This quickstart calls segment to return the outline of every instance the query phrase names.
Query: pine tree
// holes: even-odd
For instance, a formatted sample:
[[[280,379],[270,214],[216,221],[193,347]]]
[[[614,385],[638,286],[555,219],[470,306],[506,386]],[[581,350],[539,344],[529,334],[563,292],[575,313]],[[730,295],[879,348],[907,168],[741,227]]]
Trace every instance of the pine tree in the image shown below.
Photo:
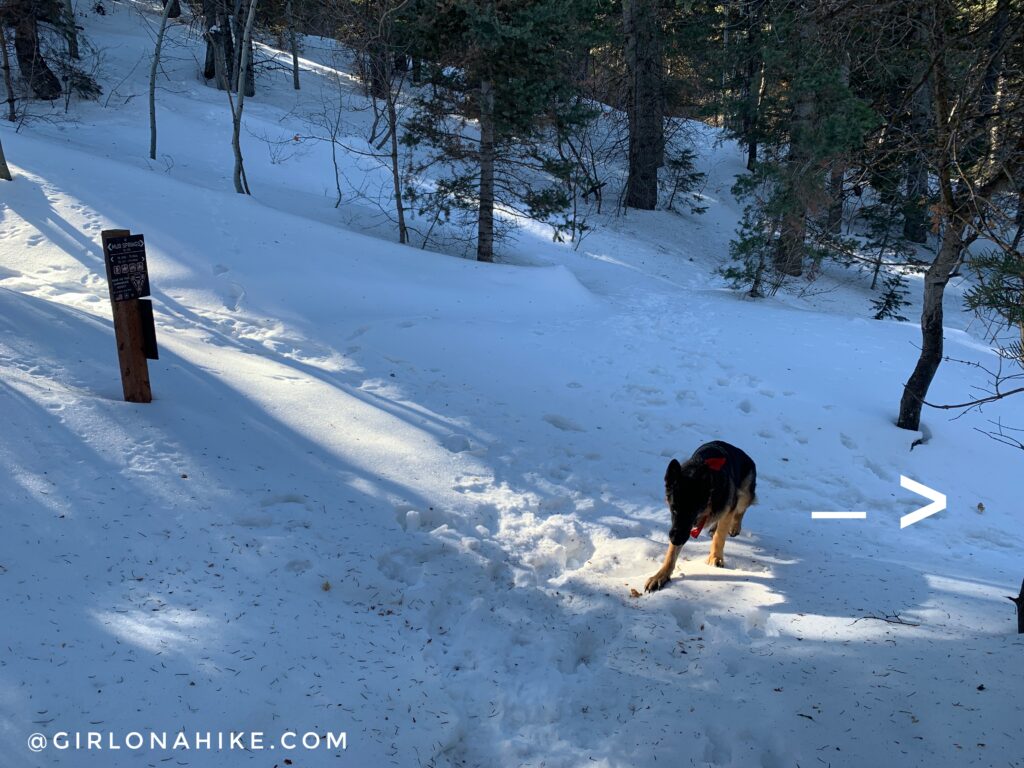
[[[495,210],[498,205],[544,221],[566,208],[569,202],[565,187],[568,168],[552,149],[550,126],[586,119],[587,111],[573,95],[574,56],[585,39],[594,4],[587,0],[454,0],[441,6],[426,3],[416,20],[417,42],[413,55],[431,63],[425,67],[428,86],[422,89],[415,115],[408,121],[403,139],[409,145],[431,148],[433,154],[415,170],[447,170],[430,189],[415,183],[406,186],[419,211],[447,219],[461,213],[475,216],[478,261],[493,261],[496,231]],[[477,121],[476,136],[466,130],[466,119]]]
[[[833,188],[843,188],[834,171],[862,146],[866,135],[879,121],[867,104],[851,90],[852,63],[829,42],[848,33],[849,20],[830,16],[817,5],[800,6],[783,0],[770,0],[748,7],[747,40],[758,49],[746,51],[748,73],[752,65],[757,74],[753,82],[747,83],[725,104],[733,111],[725,123],[732,134],[749,145],[758,142],[762,158],[753,163],[750,179],[739,179],[733,191],[748,207],[731,254],[742,266],[725,270],[735,281],[757,274],[757,284],[751,284],[751,294],[774,293],[788,277],[802,275],[807,261],[845,252],[843,247],[829,245],[836,235],[835,201],[830,200],[826,179],[831,175]],[[771,20],[771,34],[764,34],[759,25]]]

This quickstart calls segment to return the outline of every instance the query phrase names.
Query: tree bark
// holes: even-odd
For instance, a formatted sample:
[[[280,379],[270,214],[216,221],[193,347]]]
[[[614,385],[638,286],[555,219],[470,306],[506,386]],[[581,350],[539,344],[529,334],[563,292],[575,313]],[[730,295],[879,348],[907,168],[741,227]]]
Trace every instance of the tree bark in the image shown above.
[[[494,262],[493,246],[493,227],[495,184],[495,137],[493,84],[488,80],[483,80],[480,85],[480,181],[478,223],[477,260],[487,262]]]
[[[149,94],[150,140],[150,159],[155,160],[157,151],[157,138],[156,105],[155,101],[156,81],[159,68],[161,51],[168,20],[171,16],[172,9],[177,4],[177,0],[165,2],[164,11],[156,40],[150,75]]]
[[[234,110],[233,119],[233,131],[232,144],[235,160],[233,178],[236,191],[241,194],[251,194],[247,181],[245,177],[243,159],[240,147],[240,135],[244,102],[248,88],[239,86],[237,105]],[[240,45],[244,51],[251,46],[252,34],[258,0],[250,0],[247,18],[242,34]],[[249,76],[250,57],[243,55],[240,67],[239,82],[246,83]]]
[[[40,51],[37,20],[30,3],[17,17],[14,27],[14,44],[16,57],[22,75],[28,82],[31,89],[35,96],[43,100],[54,100],[63,95],[60,82],[47,65]]]
[[[162,0],[165,7],[169,5],[170,9],[168,14],[168,18],[179,18],[181,15],[181,9],[179,0]]]
[[[9,55],[5,33],[5,25],[2,19],[0,19],[0,54],[2,54],[2,65],[7,97],[8,113],[7,117],[9,121],[15,122],[17,118],[16,107]]]
[[[409,243],[408,230],[406,224],[402,192],[400,165],[397,112],[394,94],[389,90],[387,101],[387,109],[390,126],[390,147],[391,153],[390,157],[397,219],[399,232],[400,243],[405,244]]]
[[[625,38],[625,57],[628,87],[626,108],[629,127],[628,172],[624,200],[625,207],[649,210],[656,209],[658,197],[658,170],[664,163],[664,108],[662,55],[657,4],[638,0],[623,0],[623,19]]]
[[[950,222],[947,226],[939,252],[924,277],[924,299],[921,318],[922,346],[918,361],[912,374],[905,385],[896,426],[915,431],[919,429],[922,406],[931,383],[942,360],[943,352],[943,304],[944,290],[963,247],[965,227]]]
[[[944,57],[940,54],[934,61],[930,77],[932,86],[929,95],[933,102],[931,112],[938,154],[935,170],[940,192],[940,206],[945,226],[939,251],[924,277],[924,293],[921,319],[922,347],[915,369],[904,386],[897,423],[897,427],[917,431],[920,427],[921,410],[929,388],[942,359],[943,349],[943,300],[945,287],[962,251],[967,228],[961,205],[954,192],[952,158],[947,154],[950,127],[947,90],[948,84]],[[943,19],[935,19],[929,44],[944,52]]]
[[[927,169],[920,157],[915,155],[908,160],[906,182],[906,198],[903,209],[903,237],[908,241],[921,244],[926,242],[928,230],[925,204],[928,197],[927,181],[928,183]]]
[[[204,68],[204,76],[206,80],[214,79],[219,90],[233,91],[235,86],[234,48],[228,16],[224,4],[225,0],[203,0],[204,26],[204,35],[207,41],[206,58]]]
[[[845,200],[844,181],[847,168],[846,157],[838,157],[833,162],[830,174],[828,191],[830,199],[826,225],[829,232],[836,235],[840,234]],[[848,50],[842,53],[839,75],[839,81],[842,86],[849,87],[850,79],[851,58]]]
[[[6,161],[5,155],[3,150],[2,143],[0,143],[0,179],[10,181],[12,181],[12,176]]]
[[[62,12],[64,16],[62,20],[62,24],[65,28],[65,34],[68,45],[68,55],[73,59],[78,60],[80,57],[74,9],[72,4],[72,0],[63,0],[63,5]]]
[[[910,242],[922,244],[927,241],[928,229],[927,213],[926,209],[929,196],[928,183],[928,171],[923,150],[915,149],[907,160],[906,195],[903,211],[903,237]],[[930,78],[926,78],[912,98],[910,106],[910,131],[919,145],[926,146],[929,139],[930,127],[933,123],[932,113],[933,109],[932,83]],[[928,19],[922,19],[922,24],[926,23]]]
[[[760,125],[760,109],[763,96],[765,67],[761,46],[761,10],[764,0],[754,0],[746,2],[747,30],[747,46],[748,52],[745,76],[746,100],[742,123],[742,130],[747,149],[747,159],[746,166],[748,171],[753,171],[756,165],[758,150],[758,132]]]
[[[300,85],[298,47],[293,8],[293,0],[287,0],[286,9],[286,21],[288,28],[289,39],[292,57],[292,63],[293,85],[294,90],[300,90]]]
[[[789,148],[783,171],[784,211],[782,215],[779,235],[773,257],[773,265],[778,273],[789,276],[800,276],[803,270],[809,192],[811,185],[818,184],[816,171],[813,167],[810,147],[817,108],[815,91],[804,83],[795,89],[793,108],[789,125]],[[817,29],[812,10],[805,10],[803,19],[798,24],[798,43],[802,55],[808,55],[817,35]]]

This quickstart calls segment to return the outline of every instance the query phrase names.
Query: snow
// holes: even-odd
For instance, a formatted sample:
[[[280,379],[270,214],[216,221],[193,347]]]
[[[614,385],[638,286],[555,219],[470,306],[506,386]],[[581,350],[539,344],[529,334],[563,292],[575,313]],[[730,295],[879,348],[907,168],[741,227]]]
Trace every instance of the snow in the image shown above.
[[[160,161],[147,162],[144,100],[146,60],[158,7],[107,3],[107,16],[79,13],[104,62],[100,76],[111,101],[71,106],[75,121],[38,121],[0,135],[17,180],[0,188],[0,501],[5,529],[0,548],[0,747],[9,766],[281,765],[281,752],[27,750],[27,735],[60,731],[345,731],[351,765],[719,766],[1024,765],[1020,646],[1009,595],[1020,583],[1020,454],[977,433],[992,418],[1024,423],[1021,403],[1010,400],[962,418],[927,410],[927,443],[891,424],[920,337],[913,323],[869,321],[866,293],[850,276],[824,275],[819,296],[745,301],[715,278],[740,212],[727,190],[743,159],[735,147],[702,128],[700,162],[709,175],[706,216],[647,213],[600,217],[579,249],[553,243],[543,226],[525,226],[496,266],[400,246],[372,207],[351,199],[335,210],[329,147],[308,141],[292,159],[273,158],[254,137],[308,135],[305,121],[341,65],[323,41],[308,40],[302,93],[290,92],[287,72],[266,73],[247,109],[244,143],[253,198],[232,194],[227,98],[196,80],[197,45],[179,24],[170,29],[165,88],[159,93]],[[661,561],[668,527],[661,479],[667,462],[716,437],[737,443],[758,462],[760,501],[726,549],[726,570],[705,565],[708,536],[687,545],[673,581],[660,593],[632,599]],[[122,403],[98,233],[115,226],[146,234],[162,359],[150,363],[155,399],[149,406]],[[953,357],[990,362],[993,353],[950,292],[948,350]],[[902,473],[949,495],[949,509],[901,532],[898,518],[926,502],[899,487]],[[959,401],[979,382],[974,370],[946,363],[931,392],[935,401]],[[335,765],[339,752],[322,749],[288,754],[299,766]],[[811,521],[820,510],[868,510],[867,521]],[[341,154],[347,178],[375,181],[363,158]],[[368,115],[346,114],[352,146]]]

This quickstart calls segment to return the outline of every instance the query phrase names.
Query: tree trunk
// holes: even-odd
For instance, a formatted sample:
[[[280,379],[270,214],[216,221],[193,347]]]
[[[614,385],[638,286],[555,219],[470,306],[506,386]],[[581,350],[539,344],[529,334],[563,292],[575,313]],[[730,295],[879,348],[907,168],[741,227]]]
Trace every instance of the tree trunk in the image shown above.
[[[246,22],[242,21],[243,5],[243,0],[236,0],[233,11],[230,15],[230,24],[232,31],[232,37],[238,47],[234,52],[232,75],[234,89],[239,93],[244,92],[245,97],[251,97],[255,95],[255,91],[253,75],[253,49],[251,32],[248,36],[248,43],[244,41]],[[247,75],[242,74],[247,71]]]
[[[12,176],[6,161],[2,145],[0,142],[0,179],[10,181],[12,181]]]
[[[240,147],[240,135],[245,97],[249,88],[240,86],[239,88],[237,105],[233,111],[233,131],[232,144],[235,160],[233,178],[236,191],[241,194],[251,194],[245,175],[242,153]],[[246,21],[242,34],[240,45],[242,50],[251,49],[252,35],[258,0],[251,0]],[[250,76],[249,70],[250,57],[243,55],[240,67],[239,82],[245,84]]]
[[[372,41],[367,47],[368,89],[370,97],[386,101],[392,80],[390,68],[394,60],[382,41]]]
[[[847,168],[847,164],[845,156],[834,159],[830,175],[828,193],[830,198],[826,224],[828,233],[840,235],[845,199],[844,182]],[[842,57],[839,74],[839,80],[841,85],[849,88],[851,63],[850,52],[844,51]]]
[[[1020,593],[1017,597],[1007,596],[1007,598],[1015,604],[1017,613],[1018,634],[1024,634],[1024,581],[1022,581]]]
[[[789,149],[783,169],[783,193],[786,197],[779,235],[773,257],[773,264],[777,272],[789,276],[798,276],[802,274],[805,249],[806,223],[810,187],[818,183],[816,169],[812,168],[812,157],[809,144],[813,139],[813,125],[816,113],[816,92],[804,83],[799,88],[795,88],[794,103],[789,126]],[[809,51],[816,38],[816,24],[813,18],[813,11],[804,11],[805,17],[799,22],[798,43],[802,51]]]
[[[911,376],[906,383],[901,401],[897,426],[910,430],[919,430],[923,402],[943,356],[943,304],[944,290],[963,247],[963,239],[966,228],[949,220],[939,252],[924,276],[924,299],[921,318],[922,344],[919,359]]]
[[[927,242],[928,225],[926,213],[926,204],[928,196],[927,184],[928,180],[927,169],[920,157],[915,154],[908,162],[906,182],[906,198],[903,211],[903,237],[908,241],[921,244]]]
[[[761,49],[761,9],[764,0],[754,0],[746,2],[747,30],[747,59],[745,76],[746,96],[746,104],[744,110],[742,124],[743,139],[747,148],[747,159],[746,166],[748,171],[753,171],[757,162],[758,146],[758,132],[760,125],[760,108],[763,96],[765,69],[764,59]]]
[[[750,80],[747,109],[744,120],[744,131],[747,148],[747,159],[746,166],[747,170],[752,172],[756,166],[758,150],[758,135],[760,120],[760,107],[763,95],[764,83],[764,64],[759,57],[756,61],[752,59],[749,65],[754,68],[750,75]]]
[[[928,169],[921,150],[915,150],[908,159],[906,183],[906,198],[903,211],[904,216],[903,237],[910,242],[926,243],[928,234],[927,205],[929,196],[928,183]],[[910,110],[910,132],[922,144],[928,142],[929,127],[932,122],[932,106],[931,79],[926,79],[911,99]]]
[[[63,95],[60,82],[47,65],[40,51],[37,20],[29,5],[17,18],[14,28],[14,44],[16,57],[22,75],[28,82],[33,93],[42,100],[54,100]]]
[[[70,58],[78,60],[80,57],[75,16],[72,0],[63,0],[63,8],[61,9],[64,17],[60,22],[64,29],[68,47],[68,54]]]
[[[391,165],[396,211],[400,241],[401,245],[409,242],[408,232],[405,217],[402,193],[400,164],[397,113],[394,94],[389,89],[387,104],[388,120],[390,124],[390,131]]]
[[[493,231],[495,180],[495,137],[493,84],[488,80],[483,80],[480,85],[480,181],[478,223],[477,260],[487,262],[493,262]]]
[[[247,44],[241,45],[240,53],[241,59],[237,84],[238,92],[244,92],[245,97],[255,97],[254,60],[254,50],[250,31]]]
[[[218,89],[232,91],[235,85],[234,74],[234,49],[230,26],[224,6],[224,0],[203,0],[204,27],[207,44],[204,76],[206,80],[214,79]]]
[[[163,0],[166,11],[166,6],[170,5],[170,9],[167,18],[179,18],[181,15],[181,9],[179,0]]]
[[[1010,18],[1010,0],[998,0],[995,12],[992,19],[992,29],[987,46],[986,57],[988,62],[983,75],[981,101],[979,111],[979,130],[977,154],[987,162],[990,169],[995,159],[998,137],[995,128],[997,121],[992,119],[998,108],[1000,76],[1005,72],[1004,61]]]
[[[7,97],[6,101],[8,106],[8,121],[15,122],[17,118],[16,107],[9,55],[5,33],[5,24],[0,19],[0,53],[2,53],[2,65]]]
[[[294,90],[300,90],[299,63],[297,37],[293,9],[293,0],[287,0],[286,9],[286,21],[288,28],[289,39],[292,57],[292,63],[293,85]]]
[[[833,163],[829,180],[829,205],[826,226],[829,233],[836,235],[841,233],[842,220],[845,198],[844,182],[846,167],[846,160],[838,157]]]
[[[156,82],[159,66],[162,46],[166,30],[168,19],[170,18],[173,7],[177,4],[177,0],[171,0],[171,2],[165,2],[164,11],[156,40],[150,75],[149,94],[150,140],[150,159],[155,160],[157,151],[157,131],[155,98]]]
[[[658,197],[658,170],[664,163],[664,124],[663,69],[657,4],[638,0],[623,0],[623,18],[625,38],[625,55],[628,89],[626,106],[629,128],[628,171],[624,201],[626,207],[648,210],[656,209]]]

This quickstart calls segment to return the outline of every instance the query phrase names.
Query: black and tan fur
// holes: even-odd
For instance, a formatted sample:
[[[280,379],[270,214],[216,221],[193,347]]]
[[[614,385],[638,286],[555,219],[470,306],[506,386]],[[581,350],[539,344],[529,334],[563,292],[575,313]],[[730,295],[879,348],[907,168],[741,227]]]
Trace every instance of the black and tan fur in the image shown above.
[[[740,533],[743,519],[748,507],[756,501],[756,467],[752,459],[740,449],[722,441],[713,441],[700,446],[689,460],[681,464],[674,458],[668,466],[665,477],[666,499],[672,516],[669,537],[670,543],[661,568],[646,581],[645,592],[656,591],[669,582],[682,547],[691,534],[691,530],[709,526],[713,535],[708,564],[724,567],[724,547],[726,535],[735,536]]]

